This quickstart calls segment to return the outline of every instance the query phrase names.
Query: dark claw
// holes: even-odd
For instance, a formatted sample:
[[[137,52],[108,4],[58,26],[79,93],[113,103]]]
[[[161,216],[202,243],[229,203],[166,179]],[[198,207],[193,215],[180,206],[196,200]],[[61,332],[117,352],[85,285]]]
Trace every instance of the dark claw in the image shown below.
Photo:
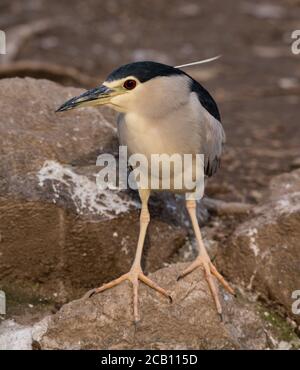
[[[173,299],[171,295],[168,296],[170,304],[174,303],[173,302]]]
[[[222,322],[224,322],[223,314],[221,313],[218,314],[220,318],[221,323]]]
[[[141,320],[136,320],[138,321],[134,320],[134,329],[135,333],[136,333],[139,327],[140,321]]]
[[[93,291],[89,293],[88,298],[90,298],[96,294],[96,291]]]
[[[181,275],[179,275],[176,280],[177,282],[183,278],[183,276]]]
[[[88,299],[95,295],[96,294],[96,290],[94,289],[92,290],[87,292],[83,297],[84,299]]]

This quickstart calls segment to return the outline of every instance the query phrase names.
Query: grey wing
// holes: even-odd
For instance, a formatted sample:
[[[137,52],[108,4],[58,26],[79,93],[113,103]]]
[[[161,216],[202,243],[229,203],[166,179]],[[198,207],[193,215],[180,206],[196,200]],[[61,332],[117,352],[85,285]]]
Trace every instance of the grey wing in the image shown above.
[[[210,176],[214,175],[220,166],[221,157],[223,148],[225,141],[225,133],[221,123],[211,115],[209,115],[205,120],[201,122],[202,128],[202,145],[204,157],[205,169],[205,175]]]
[[[205,88],[196,81],[191,78],[192,81],[191,90],[197,94],[198,100],[202,108],[201,127],[201,140],[202,138],[201,146],[202,152],[205,157],[205,175],[210,176],[214,175],[219,168],[223,146],[225,142],[225,133],[222,126],[220,115],[217,105],[213,98]]]

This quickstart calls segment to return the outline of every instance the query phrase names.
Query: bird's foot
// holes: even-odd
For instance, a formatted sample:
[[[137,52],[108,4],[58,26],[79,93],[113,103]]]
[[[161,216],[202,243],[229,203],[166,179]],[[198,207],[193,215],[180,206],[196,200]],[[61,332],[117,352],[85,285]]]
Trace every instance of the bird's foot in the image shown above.
[[[172,302],[172,298],[170,294],[146,276],[144,274],[140,267],[132,267],[129,272],[110,282],[105,284],[98,288],[96,288],[86,293],[84,297],[89,298],[96,294],[100,293],[106,290],[116,286],[126,280],[130,281],[133,287],[133,306],[134,320],[136,324],[140,319],[138,309],[138,291],[139,281],[140,281],[152,288],[166,297]]]
[[[230,294],[235,295],[234,291],[223,277],[217,270],[210,260],[208,255],[200,255],[192,262],[193,263],[189,266],[178,276],[177,281],[184,277],[196,269],[196,268],[201,267],[204,269],[205,277],[210,289],[212,295],[214,300],[217,311],[222,321],[222,307],[219,300],[217,287],[213,278],[214,275],[217,279]]]

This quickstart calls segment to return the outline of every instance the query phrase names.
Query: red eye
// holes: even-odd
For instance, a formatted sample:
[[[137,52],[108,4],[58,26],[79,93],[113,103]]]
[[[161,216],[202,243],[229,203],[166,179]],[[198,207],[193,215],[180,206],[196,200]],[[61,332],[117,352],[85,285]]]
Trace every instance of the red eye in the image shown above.
[[[125,89],[130,90],[134,89],[136,86],[136,81],[132,79],[128,79],[130,80],[126,80],[123,85]]]

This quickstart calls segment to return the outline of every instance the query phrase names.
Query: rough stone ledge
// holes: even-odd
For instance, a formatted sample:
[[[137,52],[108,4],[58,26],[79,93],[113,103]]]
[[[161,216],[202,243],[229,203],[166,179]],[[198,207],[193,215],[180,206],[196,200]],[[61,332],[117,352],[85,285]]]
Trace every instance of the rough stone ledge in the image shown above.
[[[43,331],[39,324],[37,331],[33,331],[34,345],[42,349],[239,349],[244,348],[261,349],[267,347],[267,338],[264,324],[252,305],[230,296],[222,291],[220,293],[222,305],[224,309],[224,322],[222,323],[216,312],[203,272],[199,269],[177,283],[176,276],[188,265],[181,263],[160,270],[150,275],[153,280],[170,291],[174,300],[171,305],[167,299],[142,284],[140,286],[139,304],[141,320],[136,327],[133,323],[132,304],[132,293],[131,286],[126,282],[119,286],[88,299],[82,299],[71,302],[63,306],[59,312],[43,321]]]

